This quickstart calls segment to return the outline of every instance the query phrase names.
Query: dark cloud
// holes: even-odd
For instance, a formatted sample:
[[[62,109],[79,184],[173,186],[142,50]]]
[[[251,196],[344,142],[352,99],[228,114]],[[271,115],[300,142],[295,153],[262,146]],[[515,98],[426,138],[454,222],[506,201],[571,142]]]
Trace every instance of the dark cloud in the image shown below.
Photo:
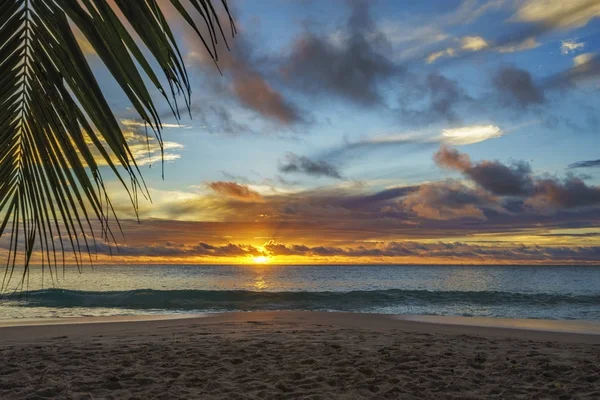
[[[378,31],[370,17],[367,1],[351,1],[351,15],[346,25],[339,34],[340,43],[333,43],[331,38],[322,36],[309,32],[297,40],[283,70],[285,78],[294,84],[298,89],[312,93],[326,92],[362,105],[381,104],[381,97],[378,90],[378,85],[399,74],[402,70],[384,54],[391,49],[383,35]]]
[[[496,195],[505,196],[521,196],[526,195],[531,192],[532,186],[531,168],[526,162],[516,162],[509,166],[503,164],[497,161],[481,161],[465,172],[472,180],[487,190]]]
[[[422,78],[416,76],[411,79],[407,79],[404,83],[404,88],[399,97],[399,110],[403,119],[407,118],[418,123],[424,123],[428,124],[439,121],[456,122],[460,120],[456,108],[471,98],[468,95],[459,85],[457,81],[450,79],[436,72],[428,75]],[[416,109],[417,105],[422,105],[424,102],[424,106]]]
[[[533,105],[545,103],[545,96],[543,90],[535,84],[530,73],[522,69],[511,67],[504,67],[499,69],[493,78],[493,85],[499,92],[503,100],[510,105],[517,105],[525,108]]]
[[[279,170],[284,173],[302,173],[310,176],[319,177],[328,177],[338,179],[344,179],[337,167],[323,160],[318,160],[314,161],[304,156],[299,156],[293,153],[289,153],[285,156],[285,160],[279,166]]]
[[[436,164],[439,166],[450,169],[454,169],[462,172],[467,170],[471,168],[472,164],[470,158],[467,154],[461,153],[457,150],[446,146],[442,146],[439,151],[435,153],[433,158]]]
[[[216,246],[201,242],[199,244],[191,248],[190,250],[194,255],[205,256],[237,257],[242,256],[257,256],[261,255],[261,252],[253,246],[228,243],[227,245]]]
[[[257,73],[242,72],[234,73],[233,84],[233,91],[242,104],[266,117],[281,122],[279,123],[290,124],[302,121],[303,119],[297,109],[284,99],[283,95],[275,90]]]
[[[348,198],[341,200],[340,204],[345,207],[351,209],[359,209],[368,207],[374,204],[384,203],[397,198],[403,197],[414,192],[420,188],[417,186],[409,186],[405,187],[401,187],[386,189],[374,194],[364,195],[348,196]]]
[[[389,241],[361,244],[346,247],[325,245],[288,244],[273,240],[269,240],[261,247],[248,244],[237,244],[231,243],[215,245],[203,242],[187,245],[181,245],[170,242],[153,245],[123,245],[116,247],[99,242],[96,247],[97,253],[114,256],[133,257],[224,257],[231,258],[267,256],[325,257],[372,258],[394,258],[401,259],[405,257],[428,259],[454,259],[473,262],[492,262],[496,261],[560,263],[571,262],[586,262],[597,263],[600,258],[600,246],[548,246],[513,244],[495,246],[474,244],[462,242],[432,242],[424,243],[416,241]]]
[[[443,146],[434,156],[434,161],[440,166],[445,168],[454,169],[462,173],[483,188],[496,195],[503,196],[523,196],[531,193],[534,185],[530,165],[524,162],[515,163],[510,166],[505,165],[497,161],[483,161],[476,163],[472,163],[468,155],[461,153],[454,149]]]
[[[557,208],[565,208],[569,209],[578,207],[595,206],[600,205],[600,187],[596,186],[588,186],[582,179],[575,177],[569,177],[561,182],[555,179],[540,179],[536,181],[534,197],[528,202],[539,207],[549,206]]]
[[[311,247],[303,245],[287,245],[274,242],[270,242],[264,245],[265,251],[271,256],[314,256],[337,257],[411,257],[434,258],[458,258],[482,261],[487,260],[551,262],[580,261],[596,262],[600,256],[600,246],[585,246],[577,247],[555,246],[529,246],[521,245],[506,247],[495,247],[458,242],[444,243],[424,243],[407,241],[405,242],[391,242],[383,243],[373,246],[339,247],[317,246]]]
[[[384,242],[401,238],[414,241],[435,239],[447,241],[456,238],[488,234],[488,241],[494,241],[494,235],[532,235],[548,233],[558,230],[567,233],[570,229],[593,228],[600,226],[600,207],[591,207],[564,209],[555,209],[550,212],[538,212],[529,205],[523,205],[524,201],[513,201],[511,206],[502,199],[498,199],[499,205],[488,203],[470,187],[475,198],[471,200],[482,212],[486,219],[469,217],[461,218],[433,219],[419,216],[402,204],[402,200],[413,195],[409,193],[396,197],[384,191],[378,201],[347,202],[361,196],[346,190],[306,192],[265,196],[264,202],[244,202],[228,197],[215,198],[227,212],[222,221],[177,221],[166,219],[144,219],[140,225],[136,220],[120,220],[129,247],[149,247],[148,251],[140,251],[140,255],[169,252],[182,253],[181,246],[188,249],[200,243],[248,243],[248,238],[265,237],[263,242],[272,239],[280,243],[300,243],[306,246],[320,246],[328,248],[367,240]],[[203,203],[194,205],[203,212],[215,207],[214,203]],[[171,205],[174,218],[181,216],[181,208]],[[0,241],[0,248],[5,249],[9,245],[3,237]],[[162,251],[150,249],[159,246],[169,247]],[[454,200],[459,208],[466,202]],[[515,244],[507,244],[507,248],[514,248]],[[494,207],[504,207],[507,211]]]
[[[303,115],[298,108],[268,81],[267,76],[264,72],[258,54],[251,41],[244,39],[244,31],[234,39],[229,41],[230,47],[228,48],[224,40],[220,40],[217,46],[217,52],[219,56],[218,65],[229,85],[224,85],[222,76],[215,72],[215,63],[204,50],[203,45],[192,31],[187,30],[185,37],[192,51],[188,55],[189,60],[202,71],[209,82],[211,89],[220,95],[227,93],[237,100],[240,104],[270,120],[286,125],[295,123],[304,122]]]
[[[583,168],[600,167],[600,159],[596,160],[589,160],[576,162],[569,165],[568,168],[572,169],[579,168]]]
[[[552,77],[547,79],[544,83],[545,86],[551,89],[559,89],[571,87],[580,81],[583,81],[600,77],[600,55],[588,55],[584,54],[575,58],[575,61],[579,61],[574,66]]]
[[[217,181],[209,182],[205,185],[216,193],[226,196],[235,198],[244,201],[262,201],[263,199],[261,195],[257,192],[248,188],[248,186],[233,182]]]
[[[191,110],[193,117],[197,119],[206,128],[217,133],[234,136],[250,133],[254,133],[252,129],[247,125],[236,121],[230,111],[222,105],[212,104],[208,101],[202,101],[203,104],[194,103]]]
[[[551,209],[571,209],[579,207],[600,206],[600,187],[587,185],[581,178],[572,176],[562,180],[554,178],[539,178],[533,177],[530,165],[524,162],[514,163],[509,166],[503,164],[498,161],[491,161],[485,160],[474,164],[467,155],[443,146],[434,156],[435,162],[440,166],[458,171],[484,189],[497,196],[517,196],[525,199],[525,204],[537,211],[547,211]]]
[[[423,185],[418,190],[405,198],[401,204],[415,214],[423,218],[444,220],[453,219],[470,218],[480,220],[485,220],[487,219],[484,213],[484,208],[500,209],[495,198],[485,191],[471,189],[458,182],[452,181],[441,182]]]
[[[115,246],[104,243],[97,243],[95,250],[99,254],[109,254],[115,256],[133,256],[156,257],[233,257],[258,256],[262,254],[256,247],[249,245],[235,244],[229,243],[225,245],[212,245],[202,242],[195,245],[179,245],[172,243],[167,243],[159,245],[145,246],[139,246],[123,245]]]

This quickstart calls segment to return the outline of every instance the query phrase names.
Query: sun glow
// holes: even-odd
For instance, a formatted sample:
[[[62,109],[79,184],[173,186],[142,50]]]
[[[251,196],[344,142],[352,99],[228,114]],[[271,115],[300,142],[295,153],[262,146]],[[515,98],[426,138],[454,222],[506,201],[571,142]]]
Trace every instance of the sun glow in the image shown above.
[[[264,256],[258,256],[253,258],[253,262],[257,264],[263,264],[268,263],[269,259],[268,257]]]

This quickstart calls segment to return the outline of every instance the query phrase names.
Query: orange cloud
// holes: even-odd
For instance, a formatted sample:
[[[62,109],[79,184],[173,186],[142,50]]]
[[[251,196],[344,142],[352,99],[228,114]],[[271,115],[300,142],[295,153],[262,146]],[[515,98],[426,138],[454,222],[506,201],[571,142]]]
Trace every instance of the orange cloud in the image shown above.
[[[207,183],[207,187],[211,189],[216,193],[244,201],[262,201],[263,199],[261,195],[257,192],[249,188],[248,186],[239,184],[234,182],[215,181]]]

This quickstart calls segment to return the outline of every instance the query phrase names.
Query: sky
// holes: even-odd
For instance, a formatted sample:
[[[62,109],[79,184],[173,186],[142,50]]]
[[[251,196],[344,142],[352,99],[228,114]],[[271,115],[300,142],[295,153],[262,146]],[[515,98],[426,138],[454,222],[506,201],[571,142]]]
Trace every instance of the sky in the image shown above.
[[[239,34],[229,41],[230,52],[221,41],[218,51],[221,75],[193,32],[165,5],[164,10],[179,43],[192,84],[191,120],[185,111],[179,122],[157,95],[156,100],[163,113],[164,178],[158,141],[147,143],[144,128],[128,101],[90,48],[86,54],[115,113],[119,117],[142,170],[152,201],[139,201],[139,224],[127,195],[107,169],[104,177],[125,234],[115,244],[98,242],[98,260],[115,263],[244,263],[573,264],[600,262],[600,22],[600,3],[596,0],[458,0],[390,1],[233,0],[229,1]]]

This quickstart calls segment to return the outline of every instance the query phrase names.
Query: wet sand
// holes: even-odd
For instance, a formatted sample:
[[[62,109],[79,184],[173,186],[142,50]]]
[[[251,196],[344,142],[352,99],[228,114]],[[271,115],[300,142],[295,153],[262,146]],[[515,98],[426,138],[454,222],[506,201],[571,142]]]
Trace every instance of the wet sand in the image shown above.
[[[0,327],[0,398],[14,399],[27,398],[120,398],[293,399],[421,398],[450,399],[522,399],[538,398],[561,399],[599,399],[600,393],[600,326],[592,323],[558,323],[549,321],[501,320],[387,316],[367,314],[301,312],[255,312],[210,315],[148,320],[144,317],[128,321],[117,318],[72,320],[59,324],[54,321],[34,321],[24,325]]]

